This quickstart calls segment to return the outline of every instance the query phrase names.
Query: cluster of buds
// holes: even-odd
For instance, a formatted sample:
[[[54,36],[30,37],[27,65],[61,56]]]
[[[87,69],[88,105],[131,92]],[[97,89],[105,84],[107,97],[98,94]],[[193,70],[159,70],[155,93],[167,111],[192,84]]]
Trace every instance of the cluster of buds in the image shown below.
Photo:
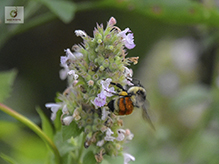
[[[95,149],[93,150],[96,161],[101,163],[104,154],[111,156],[123,155],[126,163],[131,160],[135,160],[135,158],[129,154],[123,152],[123,144],[133,139],[133,135],[129,129],[123,130],[123,122],[119,117],[110,111],[107,105],[116,95],[117,86],[112,86],[110,82],[118,83],[124,86],[127,85],[132,85],[131,81],[133,72],[127,66],[131,63],[137,64],[138,57],[126,58],[127,53],[125,49],[131,49],[135,47],[133,35],[128,27],[123,31],[115,26],[116,22],[115,18],[111,17],[104,31],[103,24],[97,26],[93,33],[94,37],[93,38],[89,36],[82,30],[76,30],[75,34],[83,39],[83,43],[80,45],[73,45],[72,50],[68,49],[65,50],[66,56],[61,56],[61,65],[63,68],[60,72],[60,79],[68,79],[68,87],[63,93],[58,96],[58,103],[50,103],[46,104],[46,107],[51,108],[52,113],[51,118],[53,121],[56,117],[56,113],[58,110],[62,110],[61,122],[67,126],[73,121],[81,128],[86,135],[86,139],[84,143],[85,148],[87,148],[92,144]]]

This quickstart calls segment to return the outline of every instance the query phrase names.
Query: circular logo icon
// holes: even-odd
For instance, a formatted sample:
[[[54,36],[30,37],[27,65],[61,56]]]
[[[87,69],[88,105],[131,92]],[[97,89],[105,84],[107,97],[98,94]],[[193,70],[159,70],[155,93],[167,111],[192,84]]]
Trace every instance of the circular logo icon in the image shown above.
[[[13,9],[10,13],[10,15],[13,19],[14,18],[16,17],[18,12],[17,13],[17,9],[14,10]]]

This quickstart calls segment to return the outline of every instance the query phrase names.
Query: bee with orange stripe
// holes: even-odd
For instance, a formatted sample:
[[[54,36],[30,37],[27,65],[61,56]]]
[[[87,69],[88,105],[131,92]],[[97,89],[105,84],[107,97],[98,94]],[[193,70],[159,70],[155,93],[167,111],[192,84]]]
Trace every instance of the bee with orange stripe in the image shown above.
[[[124,89],[122,85],[118,83],[111,82],[111,83],[109,84],[114,85],[122,90],[122,91],[117,94],[118,93],[112,93],[118,96],[114,99],[110,101],[107,105],[110,110],[111,111],[117,115],[128,115],[132,113],[134,109],[142,109],[142,115],[145,120],[149,123],[151,127],[155,130],[155,128],[151,120],[146,107],[146,91],[139,81],[138,82],[138,83],[131,86],[128,90]]]

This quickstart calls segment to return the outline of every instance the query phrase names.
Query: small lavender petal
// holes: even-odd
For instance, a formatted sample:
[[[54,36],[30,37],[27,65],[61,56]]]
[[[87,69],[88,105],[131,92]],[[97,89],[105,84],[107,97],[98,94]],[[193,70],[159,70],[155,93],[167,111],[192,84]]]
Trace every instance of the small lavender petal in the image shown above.
[[[128,164],[129,161],[135,161],[135,157],[130,154],[126,153],[123,153],[124,159],[124,164]]]
[[[63,51],[65,51],[66,52],[67,58],[71,60],[75,60],[76,59],[75,55],[71,52],[69,48]]]
[[[115,133],[109,128],[107,128],[106,133],[107,136],[112,136],[110,135]]]
[[[94,99],[94,104],[99,107],[101,107],[105,105],[106,103],[106,97],[102,91],[101,93],[97,95],[99,96]]]
[[[126,33],[129,32],[131,32],[129,28],[126,28],[126,29],[122,31],[117,35],[123,38],[127,37],[126,36]]]
[[[64,67],[64,69],[62,69],[59,71],[59,75],[61,80],[65,80],[67,77],[69,70],[67,67]]]
[[[109,83],[113,80],[110,78],[105,79],[107,80],[101,80],[100,84],[101,84],[103,89],[109,88],[107,87],[111,84]]]
[[[61,104],[52,103],[48,103],[44,105],[48,108],[51,108],[52,113],[51,116],[51,120],[55,121],[53,120],[55,120],[57,111],[61,108]]]
[[[79,59],[80,58],[84,57],[83,56],[83,54],[79,52],[74,52],[74,56]]]
[[[106,136],[103,138],[107,141],[114,141],[115,137],[111,136]]]
[[[96,145],[100,147],[102,147],[104,143],[104,140],[99,140],[101,141],[98,141]]]
[[[66,125],[70,125],[70,124],[73,120],[73,116],[67,116],[62,120],[65,126]]]
[[[81,30],[75,30],[75,32],[76,36],[85,37],[88,35],[83,31]]]
[[[77,80],[79,76],[77,75],[75,70],[70,70],[68,73],[68,75],[72,75],[75,80]]]
[[[109,116],[107,115],[111,112],[105,110],[107,109],[104,107],[102,112],[102,116],[101,119],[104,120]]]
[[[126,131],[122,129],[118,129],[117,131],[118,135],[119,136],[115,139],[119,141],[120,141],[124,140],[125,136],[125,133]]]
[[[115,87],[108,88],[110,84],[110,82],[113,80],[111,78],[107,78],[104,82],[104,80],[101,80],[100,84],[102,85],[102,91],[105,96],[109,97],[113,96],[113,93],[115,93],[114,88]]]
[[[126,30],[121,31],[118,35],[118,36],[122,37],[122,40],[125,45],[125,47],[129,49],[133,49],[135,46],[134,41],[134,37],[132,32],[130,35],[130,33],[126,35],[127,32],[131,32],[132,31],[128,28],[124,29]]]
[[[129,34],[123,39],[125,44],[126,48],[131,49],[133,49],[136,45],[134,43],[134,38],[133,34]]]
[[[61,56],[60,61],[61,65],[65,65],[67,60],[69,59],[65,56]]]

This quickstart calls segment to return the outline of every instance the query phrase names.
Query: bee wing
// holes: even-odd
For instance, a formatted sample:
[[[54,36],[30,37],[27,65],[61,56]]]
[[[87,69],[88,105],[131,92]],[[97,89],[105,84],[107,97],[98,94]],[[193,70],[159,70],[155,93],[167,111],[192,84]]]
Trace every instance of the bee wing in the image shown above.
[[[148,101],[145,103],[144,104],[142,107],[142,113],[143,119],[147,121],[153,130],[156,130],[150,118],[148,111],[149,106],[149,102]]]

